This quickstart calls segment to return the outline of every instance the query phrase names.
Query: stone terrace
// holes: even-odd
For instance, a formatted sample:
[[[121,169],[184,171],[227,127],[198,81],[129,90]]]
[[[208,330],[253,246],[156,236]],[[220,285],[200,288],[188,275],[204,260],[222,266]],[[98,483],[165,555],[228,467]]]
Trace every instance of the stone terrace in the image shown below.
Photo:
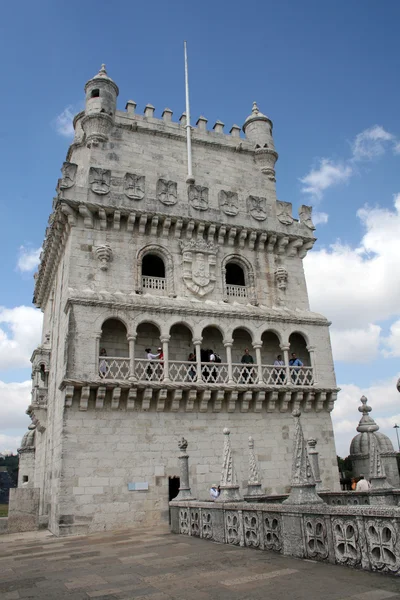
[[[347,568],[286,557],[268,551],[260,552],[244,548],[221,545],[196,538],[176,536],[163,530],[127,531],[97,534],[60,540],[45,532],[14,534],[0,538],[0,600],[13,600],[28,598],[44,600],[131,599],[168,600],[172,599],[193,600],[210,600],[281,599],[368,600],[400,599],[400,582],[394,577],[357,571]]]

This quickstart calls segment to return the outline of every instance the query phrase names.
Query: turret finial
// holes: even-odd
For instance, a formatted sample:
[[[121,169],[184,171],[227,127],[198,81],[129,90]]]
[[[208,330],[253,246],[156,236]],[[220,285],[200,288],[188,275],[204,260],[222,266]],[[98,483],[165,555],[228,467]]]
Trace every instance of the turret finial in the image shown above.
[[[252,113],[256,115],[259,113],[259,109],[256,101],[253,102]]]
[[[106,65],[104,64],[105,63],[101,64],[101,67],[99,71],[99,75],[107,75],[106,69]]]

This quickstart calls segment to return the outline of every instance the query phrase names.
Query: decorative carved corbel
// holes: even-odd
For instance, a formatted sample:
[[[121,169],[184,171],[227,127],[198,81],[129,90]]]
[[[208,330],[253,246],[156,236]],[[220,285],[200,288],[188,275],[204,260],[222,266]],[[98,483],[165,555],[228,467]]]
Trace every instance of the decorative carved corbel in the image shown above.
[[[95,253],[97,257],[100,262],[100,268],[103,272],[104,271],[108,270],[108,266],[109,262],[111,262],[113,255],[111,247],[107,244],[105,244],[95,248]]]

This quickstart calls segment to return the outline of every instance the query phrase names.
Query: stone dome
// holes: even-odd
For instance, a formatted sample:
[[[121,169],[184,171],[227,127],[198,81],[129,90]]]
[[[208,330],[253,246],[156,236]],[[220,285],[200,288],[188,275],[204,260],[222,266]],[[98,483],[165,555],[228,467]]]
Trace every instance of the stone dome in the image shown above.
[[[29,448],[34,448],[35,446],[36,426],[32,423],[28,426],[28,430],[24,435],[21,442],[20,450],[26,449]]]
[[[253,105],[252,112],[246,119],[243,126],[243,130],[245,133],[246,128],[251,122],[258,121],[264,121],[272,125],[271,121],[267,116],[260,112],[256,102],[253,102]]]
[[[100,69],[98,73],[91,79],[86,83],[85,88],[85,93],[86,91],[88,86],[94,82],[103,81],[104,81],[108,83],[115,89],[117,97],[119,93],[119,89],[117,85],[108,75],[106,69],[105,64],[102,64]]]
[[[367,398],[362,396],[361,401],[362,405],[357,409],[363,414],[356,429],[359,433],[352,439],[350,446],[350,455],[368,455],[370,451],[371,442],[370,437],[373,433],[378,440],[380,453],[394,452],[393,446],[391,441],[385,434],[378,432],[379,427],[369,414],[373,409],[367,405]]]

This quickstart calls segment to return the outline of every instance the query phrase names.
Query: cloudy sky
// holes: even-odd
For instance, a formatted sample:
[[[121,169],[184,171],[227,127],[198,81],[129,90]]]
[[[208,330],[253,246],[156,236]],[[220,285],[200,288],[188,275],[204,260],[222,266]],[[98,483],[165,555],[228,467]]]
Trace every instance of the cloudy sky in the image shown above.
[[[72,135],[71,117],[83,107],[85,82],[95,74],[103,61],[120,88],[119,108],[124,110],[127,99],[136,100],[140,113],[150,101],[156,108],[156,116],[168,105],[177,120],[184,109],[182,41],[185,37],[189,44],[191,107],[194,123],[202,113],[211,125],[220,118],[228,132],[233,123],[241,125],[250,111],[253,99],[273,121],[275,142],[280,156],[277,166],[277,198],[293,203],[295,213],[302,202],[314,205],[318,242],[305,260],[311,307],[333,321],[331,332],[338,383],[342,389],[333,414],[338,452],[345,456],[359,418],[359,396],[366,394],[382,430],[395,442],[393,425],[400,422],[399,396],[394,384],[400,373],[400,154],[398,25],[400,17],[400,3],[386,2],[383,9],[376,1],[323,3],[309,0],[254,1],[247,5],[237,0],[168,3],[155,0],[151,3],[95,0],[60,2],[56,0],[23,1],[3,4],[0,28],[0,53],[2,65],[2,93],[0,97],[1,232],[0,357],[0,451],[16,448],[29,421],[24,412],[29,401],[30,385],[29,358],[40,337],[41,314],[32,307],[33,278],[57,180]]]

